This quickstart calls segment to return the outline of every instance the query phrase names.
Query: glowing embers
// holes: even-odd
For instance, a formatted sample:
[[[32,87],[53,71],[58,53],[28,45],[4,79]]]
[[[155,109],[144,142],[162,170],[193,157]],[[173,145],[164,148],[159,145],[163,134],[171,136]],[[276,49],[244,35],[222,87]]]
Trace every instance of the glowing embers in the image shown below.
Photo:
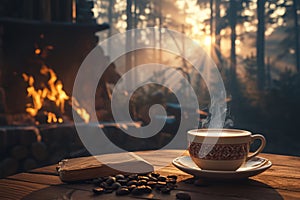
[[[40,71],[41,75],[49,77],[47,84],[43,83],[41,84],[42,88],[36,88],[35,83],[35,79],[31,76],[24,73],[22,74],[24,81],[28,82],[27,92],[27,96],[32,99],[31,103],[28,103],[26,107],[26,112],[30,114],[33,117],[37,117],[41,112],[43,116],[46,116],[46,123],[63,123],[64,119],[63,120],[63,115],[65,112],[65,106],[67,102],[71,106],[73,100],[73,105],[72,109],[74,109],[78,115],[82,118],[84,122],[88,123],[90,119],[90,116],[85,109],[81,107],[76,99],[72,97],[72,98],[69,97],[63,88],[63,84],[62,81],[58,80],[56,73],[50,68],[45,65],[43,65]],[[40,120],[37,120],[37,124],[38,124]]]

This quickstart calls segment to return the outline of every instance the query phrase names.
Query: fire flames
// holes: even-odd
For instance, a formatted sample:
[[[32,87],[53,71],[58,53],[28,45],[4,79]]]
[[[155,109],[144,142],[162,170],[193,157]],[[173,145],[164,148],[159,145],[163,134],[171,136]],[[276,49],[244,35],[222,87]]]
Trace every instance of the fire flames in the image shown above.
[[[46,86],[44,88],[40,89],[35,88],[34,83],[35,81],[33,77],[28,75],[24,73],[22,74],[24,81],[28,83],[27,92],[27,96],[32,99],[32,103],[27,104],[26,112],[30,114],[32,117],[36,117],[41,109],[42,109],[45,102],[47,100],[54,103],[56,107],[60,110],[61,113],[65,113],[65,104],[67,100],[72,106],[72,107],[77,113],[84,121],[84,122],[88,123],[90,119],[90,116],[84,108],[80,107],[79,103],[74,97],[70,98],[63,89],[63,85],[61,81],[57,77],[55,71],[45,65],[43,65],[40,71],[41,74],[45,76],[49,75],[49,79]],[[56,116],[55,112],[47,111],[42,112],[47,116],[47,123],[62,123],[64,118]]]

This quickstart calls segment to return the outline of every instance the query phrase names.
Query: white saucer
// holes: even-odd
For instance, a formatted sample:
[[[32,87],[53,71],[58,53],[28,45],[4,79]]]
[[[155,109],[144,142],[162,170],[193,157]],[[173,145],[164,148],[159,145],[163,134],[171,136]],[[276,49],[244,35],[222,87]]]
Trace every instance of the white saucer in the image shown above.
[[[268,159],[260,157],[255,157],[249,160],[238,169],[235,171],[222,171],[204,170],[200,169],[192,160],[189,156],[182,156],[173,160],[173,165],[179,169],[189,174],[193,175],[197,177],[212,179],[241,179],[250,177],[259,174],[263,172],[272,166],[272,163]]]

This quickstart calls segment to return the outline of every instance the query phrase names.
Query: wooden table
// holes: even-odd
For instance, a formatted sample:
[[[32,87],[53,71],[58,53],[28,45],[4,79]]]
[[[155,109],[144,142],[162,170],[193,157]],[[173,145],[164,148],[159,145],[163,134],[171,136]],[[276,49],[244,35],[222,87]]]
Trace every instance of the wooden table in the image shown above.
[[[207,182],[207,186],[196,186],[192,184],[188,184],[183,181],[193,176],[180,171],[171,164],[167,167],[161,168],[158,172],[163,175],[174,174],[178,175],[178,188],[172,191],[170,195],[166,195],[160,194],[155,191],[147,198],[142,197],[124,196],[121,197],[114,194],[105,194],[98,196],[94,195],[92,191],[93,185],[85,183],[77,183],[70,184],[61,182],[56,170],[56,165],[49,166],[33,170],[26,173],[22,173],[0,180],[0,199],[22,199],[26,200],[67,199],[152,199],[176,199],[175,194],[180,191],[184,191],[189,193],[193,199],[256,199],[265,199],[269,200],[284,199],[300,199],[300,157],[296,157],[268,154],[261,154],[261,156],[267,158],[272,161],[273,166],[263,173],[245,180],[237,181],[215,181]],[[171,158],[175,150],[165,150],[161,155],[159,159]],[[157,155],[152,157],[154,163],[158,159]]]

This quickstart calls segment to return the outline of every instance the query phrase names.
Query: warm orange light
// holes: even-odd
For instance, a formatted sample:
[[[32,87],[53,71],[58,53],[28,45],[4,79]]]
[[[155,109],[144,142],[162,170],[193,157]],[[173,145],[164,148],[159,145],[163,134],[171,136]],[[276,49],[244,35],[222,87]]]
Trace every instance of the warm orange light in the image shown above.
[[[83,119],[85,123],[88,123],[90,119],[90,115],[89,114],[85,109],[80,107],[79,102],[75,99],[77,98],[72,97],[72,107],[82,119]]]
[[[63,85],[61,81],[57,77],[54,71],[50,68],[45,65],[43,65],[40,71],[41,74],[46,76],[49,75],[48,85],[41,89],[36,89],[34,85],[34,78],[24,73],[22,74],[24,81],[28,82],[27,92],[27,96],[32,98],[32,103],[27,104],[26,112],[30,114],[31,116],[35,117],[38,113],[38,112],[43,106],[45,99],[47,99],[55,103],[56,106],[60,109],[61,113],[65,113],[65,102],[70,99],[70,98],[63,89]],[[82,118],[87,123],[89,122],[90,116],[84,108],[81,108],[79,104],[76,99],[72,97],[72,102],[76,102],[73,108]],[[64,119],[56,117],[55,113],[46,111],[44,114],[47,115],[47,123],[62,123]]]
[[[35,49],[35,54],[38,55],[41,53],[41,49]]]
[[[58,118],[58,123],[62,123],[63,121],[63,119],[62,118]]]
[[[76,14],[77,16],[76,9],[76,0],[73,0],[72,3],[72,22],[75,23],[76,21]]]
[[[51,112],[45,112],[45,113],[47,116],[47,122],[49,123],[53,123],[51,122],[56,123],[57,122],[57,118],[55,114]]]

